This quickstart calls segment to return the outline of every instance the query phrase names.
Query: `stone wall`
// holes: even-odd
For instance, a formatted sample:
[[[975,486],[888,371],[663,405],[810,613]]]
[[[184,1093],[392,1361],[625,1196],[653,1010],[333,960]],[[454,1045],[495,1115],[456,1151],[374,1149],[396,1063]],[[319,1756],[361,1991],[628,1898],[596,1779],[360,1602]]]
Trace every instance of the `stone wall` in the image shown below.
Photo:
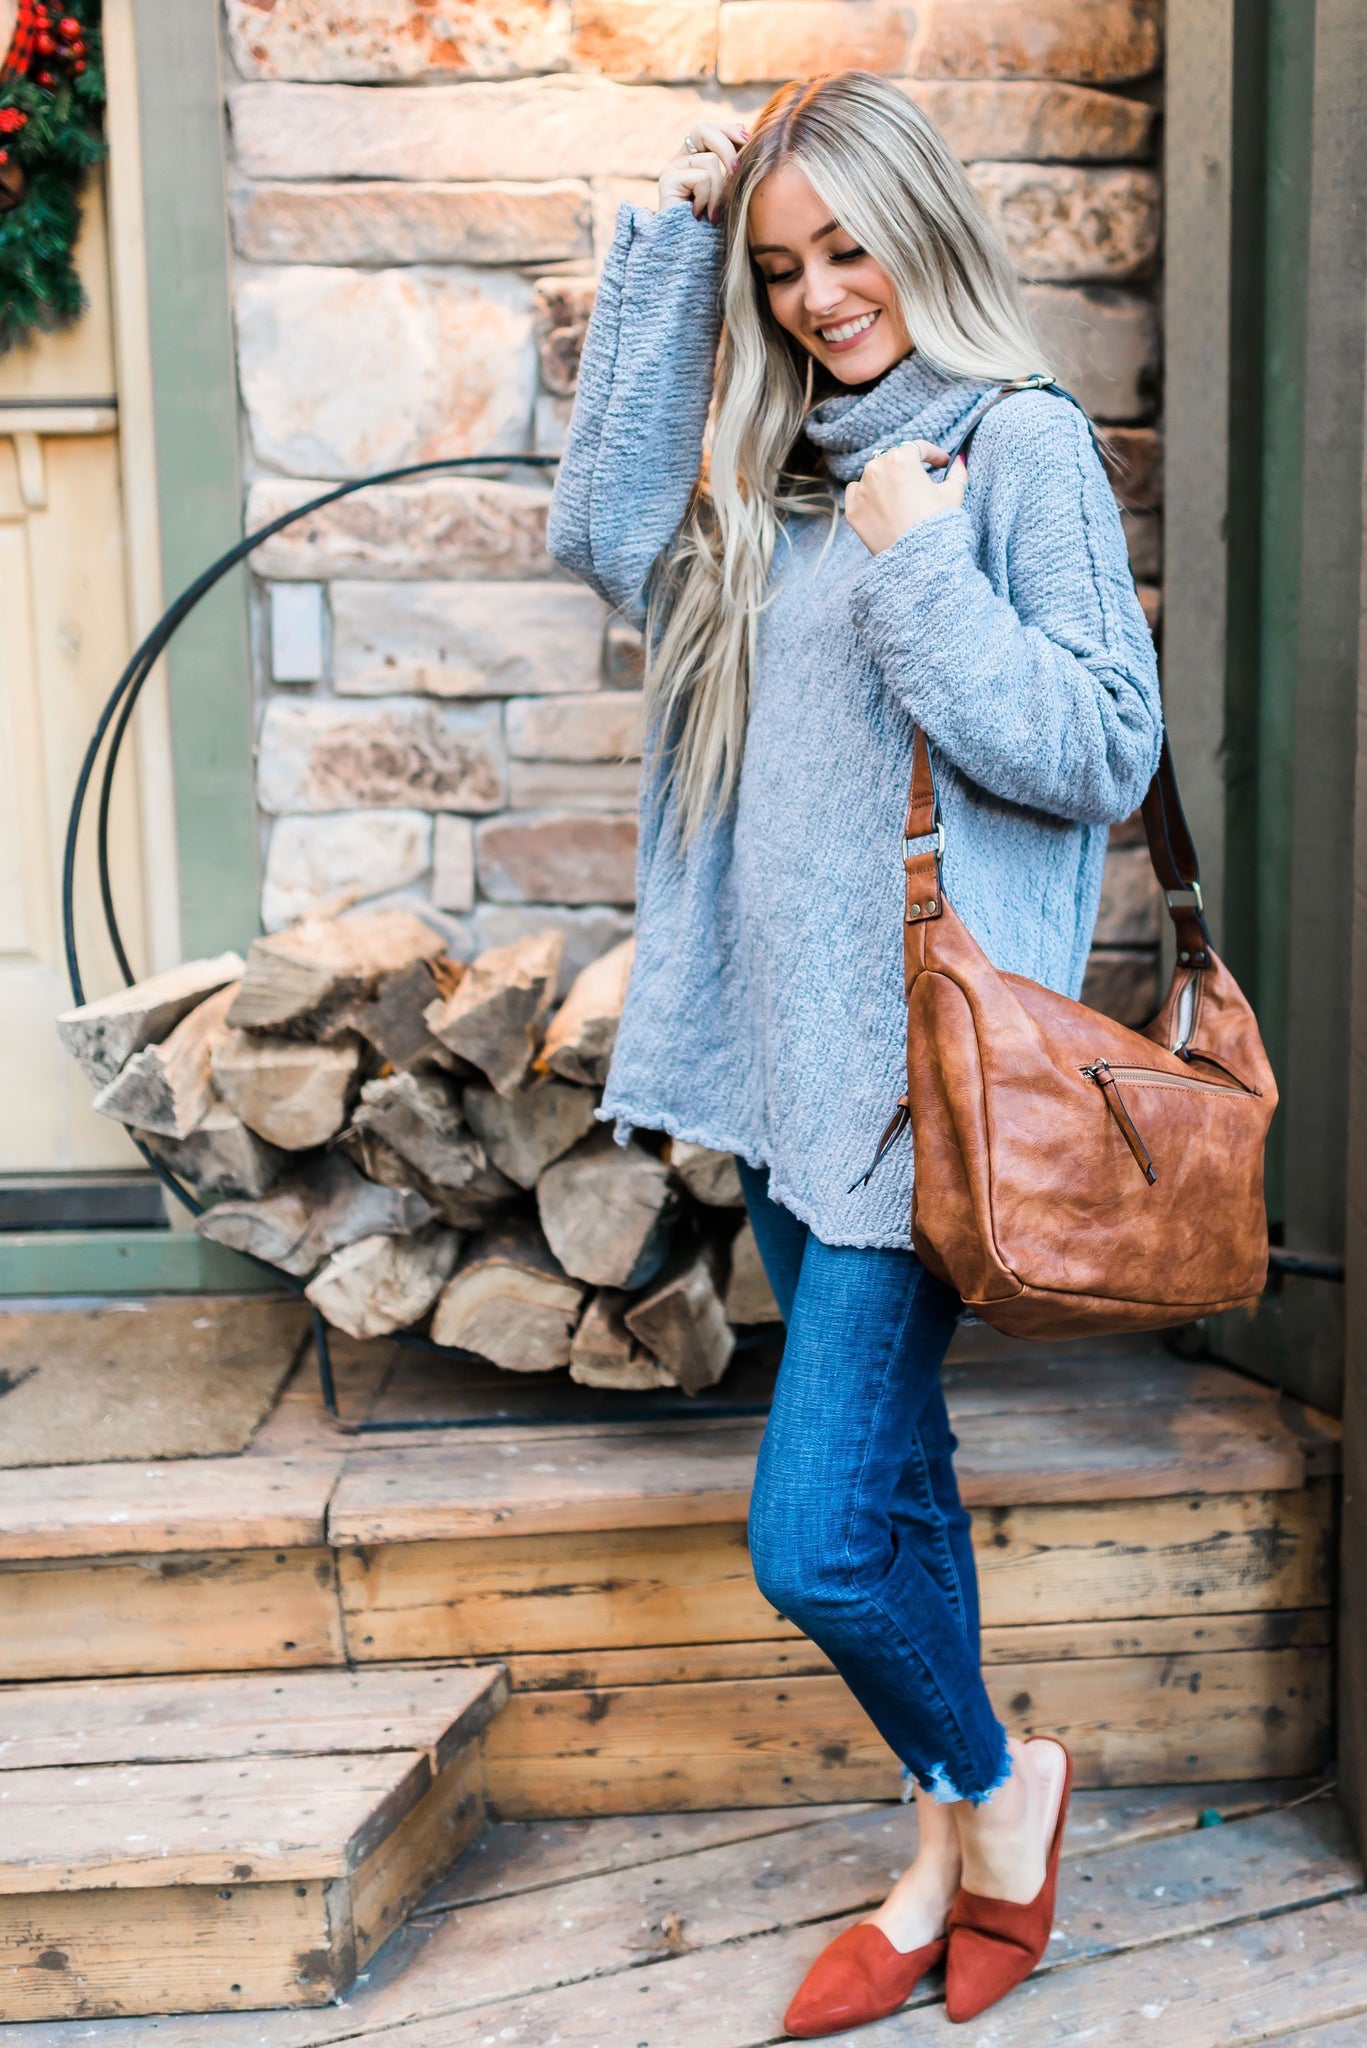
[[[1156,622],[1159,510],[1157,265],[1161,222],[1153,145],[1162,47],[1158,0],[384,0],[224,0],[235,292],[249,520],[256,525],[344,478],[437,456],[559,448],[595,278],[622,198],[652,199],[656,174],[702,109],[753,111],[780,79],[858,63],[896,76],[957,149],[1021,271],[1038,328],[1079,397],[1110,430],[1135,573]],[[254,586],[267,925],[347,891],[364,900],[415,899],[463,955],[552,920],[567,927],[569,972],[629,928],[633,890],[635,766],[624,758],[638,701],[638,648],[589,593],[563,579],[541,545],[547,486],[533,471],[381,488],[315,517],[259,551]],[[1143,1006],[1153,981],[1158,914],[1142,850],[1122,827],[1111,856],[1091,993],[1124,1014]]]

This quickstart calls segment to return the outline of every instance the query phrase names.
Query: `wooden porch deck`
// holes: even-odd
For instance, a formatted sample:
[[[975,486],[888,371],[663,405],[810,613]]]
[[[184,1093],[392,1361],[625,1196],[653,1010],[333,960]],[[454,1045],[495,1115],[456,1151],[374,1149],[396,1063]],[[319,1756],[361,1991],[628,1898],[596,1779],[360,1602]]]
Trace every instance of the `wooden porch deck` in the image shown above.
[[[761,1599],[749,1570],[743,1521],[761,1422],[749,1415],[568,1423],[576,1390],[490,1373],[455,1384],[442,1364],[385,1346],[338,1350],[345,1414],[463,1416],[483,1425],[386,1441],[340,1433],[322,1414],[308,1359],[242,1455],[12,1469],[0,1482],[0,1803],[27,1822],[0,1860],[0,2048],[173,2044],[173,2048],[291,2048],[372,2038],[390,2048],[750,2048],[776,2040],[786,1997],[815,1950],[884,1893],[915,1840],[894,1761],[818,1650]],[[1367,2042],[1367,1918],[1359,1870],[1328,1792],[1336,1431],[1330,1420],[1235,1373],[1130,1345],[1046,1353],[964,1331],[945,1374],[980,1567],[989,1688],[1013,1729],[1062,1732],[1079,1764],[1060,1925],[1048,1971],[999,2014],[955,2033],[970,2048],[1153,2039],[1170,2048],[1285,2039],[1305,2048]],[[933,1984],[915,2011],[858,2037],[871,2043],[949,2037]],[[289,1934],[274,1912],[305,1893],[325,1941]],[[483,1686],[478,1731],[445,1703]],[[120,1786],[114,1811],[87,1776]]]
[[[914,1842],[914,1813],[899,1805],[872,1804],[491,1825],[340,2003],[321,2010],[0,2025],[0,2048],[306,2048],[346,2042],[389,2048],[754,2048],[781,2041],[781,2011],[802,1972],[822,1945],[881,1896]],[[972,2025],[950,2028],[934,1980],[899,2017],[840,2039],[851,2048],[941,2042],[963,2048],[1136,2048],[1227,2048],[1274,2041],[1286,2048],[1360,2048],[1367,2037],[1367,1894],[1333,1796],[1294,1783],[1077,1793],[1065,1847],[1056,1929],[1046,1965],[1007,2002]]]

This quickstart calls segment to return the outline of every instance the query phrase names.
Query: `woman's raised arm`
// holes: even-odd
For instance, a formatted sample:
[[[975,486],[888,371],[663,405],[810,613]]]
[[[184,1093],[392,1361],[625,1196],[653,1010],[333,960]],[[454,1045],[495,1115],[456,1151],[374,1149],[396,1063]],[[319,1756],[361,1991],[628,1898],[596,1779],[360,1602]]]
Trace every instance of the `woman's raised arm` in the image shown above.
[[[586,337],[573,416],[549,512],[548,546],[552,555],[638,624],[644,613],[643,579],[655,557],[677,531],[699,472],[720,325],[719,291],[723,236],[708,210],[711,176],[700,162],[695,178],[676,172],[678,195],[666,201],[668,170],[662,182],[661,211],[623,203]]]

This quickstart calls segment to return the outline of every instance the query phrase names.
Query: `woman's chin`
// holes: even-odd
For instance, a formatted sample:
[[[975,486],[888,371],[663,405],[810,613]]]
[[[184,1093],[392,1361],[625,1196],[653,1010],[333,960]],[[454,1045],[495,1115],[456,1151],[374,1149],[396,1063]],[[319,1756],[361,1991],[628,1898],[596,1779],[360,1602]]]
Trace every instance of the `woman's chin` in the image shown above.
[[[879,337],[878,344],[874,342],[845,351],[813,351],[822,367],[843,385],[862,385],[877,381],[910,350],[890,347]]]

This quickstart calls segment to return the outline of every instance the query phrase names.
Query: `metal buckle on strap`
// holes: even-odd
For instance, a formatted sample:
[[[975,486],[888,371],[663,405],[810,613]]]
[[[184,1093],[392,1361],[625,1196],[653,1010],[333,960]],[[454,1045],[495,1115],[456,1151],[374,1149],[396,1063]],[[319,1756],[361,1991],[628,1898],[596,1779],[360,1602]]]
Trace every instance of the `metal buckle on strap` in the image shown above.
[[[938,820],[932,832],[914,837],[903,836],[903,860],[909,860],[930,849],[933,844],[937,861],[943,861],[945,849],[945,830],[942,822]]]
[[[1183,888],[1165,890],[1165,898],[1170,909],[1195,909],[1198,915],[1203,915],[1203,897],[1199,880]]]

